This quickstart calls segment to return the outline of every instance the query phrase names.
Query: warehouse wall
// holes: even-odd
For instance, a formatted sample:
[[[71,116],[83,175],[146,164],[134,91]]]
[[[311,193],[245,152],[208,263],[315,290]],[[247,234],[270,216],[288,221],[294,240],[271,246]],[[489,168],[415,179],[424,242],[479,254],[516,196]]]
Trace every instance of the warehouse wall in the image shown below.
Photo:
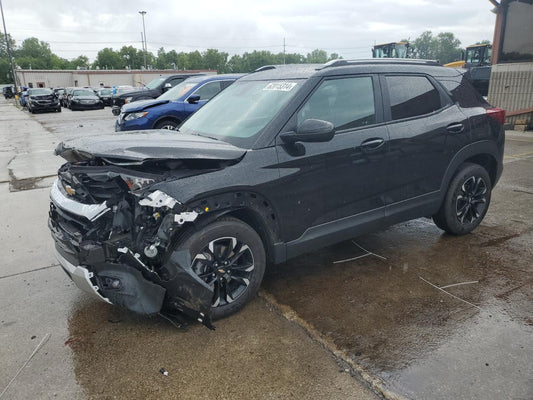
[[[46,87],[63,87],[76,86],[81,87],[85,86],[98,87],[102,82],[105,86],[122,85],[141,86],[160,76],[187,73],[195,73],[216,74],[217,72],[213,70],[200,70],[190,71],[168,70],[67,70],[23,70],[19,69],[16,72],[18,83],[27,87],[31,82],[34,87],[38,87],[38,83],[42,83]]]
[[[533,63],[514,63],[493,65],[490,82],[488,96],[489,103],[493,105],[504,109],[509,112],[533,108]],[[510,124],[516,124],[533,126],[532,113],[519,116],[512,116],[507,118],[506,122]]]

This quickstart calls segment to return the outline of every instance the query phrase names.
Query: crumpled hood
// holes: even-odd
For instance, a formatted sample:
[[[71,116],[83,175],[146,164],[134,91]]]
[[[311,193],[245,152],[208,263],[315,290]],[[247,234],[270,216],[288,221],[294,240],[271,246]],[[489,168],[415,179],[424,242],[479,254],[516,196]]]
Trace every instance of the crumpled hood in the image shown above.
[[[169,100],[165,100],[152,99],[148,100],[144,100],[134,101],[134,102],[123,105],[121,110],[123,113],[127,113],[141,111],[147,108],[149,108],[163,104],[165,104],[169,102]]]
[[[179,133],[175,131],[161,130],[147,130],[110,134],[94,135],[66,142],[60,142],[56,149],[56,154],[71,162],[80,161],[97,157],[118,159],[140,162],[157,159],[172,160],[198,159],[215,160],[233,160],[243,157],[247,150],[239,148],[225,142],[200,136]]]

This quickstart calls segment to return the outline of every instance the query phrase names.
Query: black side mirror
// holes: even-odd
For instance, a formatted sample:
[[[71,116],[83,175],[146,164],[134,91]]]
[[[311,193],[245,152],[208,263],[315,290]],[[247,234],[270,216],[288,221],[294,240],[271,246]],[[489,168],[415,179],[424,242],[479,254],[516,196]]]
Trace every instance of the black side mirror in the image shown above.
[[[200,95],[191,95],[187,100],[188,103],[193,104],[197,104],[200,100]]]
[[[331,122],[315,119],[307,119],[302,122],[295,133],[293,131],[281,133],[280,137],[285,143],[290,144],[297,142],[325,142],[329,141],[334,137],[335,131],[334,126]]]

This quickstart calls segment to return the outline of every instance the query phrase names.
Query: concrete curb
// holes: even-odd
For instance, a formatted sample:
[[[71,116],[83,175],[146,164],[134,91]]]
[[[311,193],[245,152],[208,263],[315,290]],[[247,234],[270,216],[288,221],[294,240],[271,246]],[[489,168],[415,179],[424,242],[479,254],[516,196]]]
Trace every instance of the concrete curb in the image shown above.
[[[369,385],[371,389],[388,400],[409,400],[409,398],[403,396],[395,393],[386,388],[384,382],[370,373],[362,366],[353,361],[346,352],[338,348],[331,340],[320,333],[317,329],[302,318],[290,307],[280,303],[270,294],[261,289],[258,295],[264,300],[276,311],[283,317],[289,321],[301,327],[311,338],[334,356],[347,364]]]

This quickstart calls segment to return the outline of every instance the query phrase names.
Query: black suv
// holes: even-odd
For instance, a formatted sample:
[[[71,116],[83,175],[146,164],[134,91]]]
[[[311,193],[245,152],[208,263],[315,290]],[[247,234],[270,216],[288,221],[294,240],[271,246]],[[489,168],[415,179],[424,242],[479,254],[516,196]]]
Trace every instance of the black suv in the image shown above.
[[[28,90],[27,108],[30,113],[34,113],[38,111],[43,111],[50,110],[60,112],[61,110],[61,106],[57,96],[53,90],[46,88],[32,88]]]
[[[155,79],[150,82],[141,90],[128,91],[128,92],[112,97],[112,114],[118,116],[120,113],[120,109],[124,104],[139,100],[144,100],[155,99],[165,92],[189,77],[200,75],[203,74],[177,74],[179,75],[162,76]]]
[[[166,309],[182,311],[210,327],[210,318],[221,318],[237,311],[257,292],[267,263],[280,263],[297,255],[410,219],[432,216],[438,227],[453,235],[464,235],[478,226],[490,205],[491,191],[501,175],[504,144],[504,111],[487,105],[458,70],[423,61],[373,60],[350,61],[340,60],[323,65],[265,67],[244,77],[214,98],[183,124],[177,132],[149,131],[88,137],[59,145],[55,152],[69,161],[61,167],[52,190],[49,226],[56,244],[57,256],[65,271],[79,287],[103,300],[140,313],[151,314]]]

